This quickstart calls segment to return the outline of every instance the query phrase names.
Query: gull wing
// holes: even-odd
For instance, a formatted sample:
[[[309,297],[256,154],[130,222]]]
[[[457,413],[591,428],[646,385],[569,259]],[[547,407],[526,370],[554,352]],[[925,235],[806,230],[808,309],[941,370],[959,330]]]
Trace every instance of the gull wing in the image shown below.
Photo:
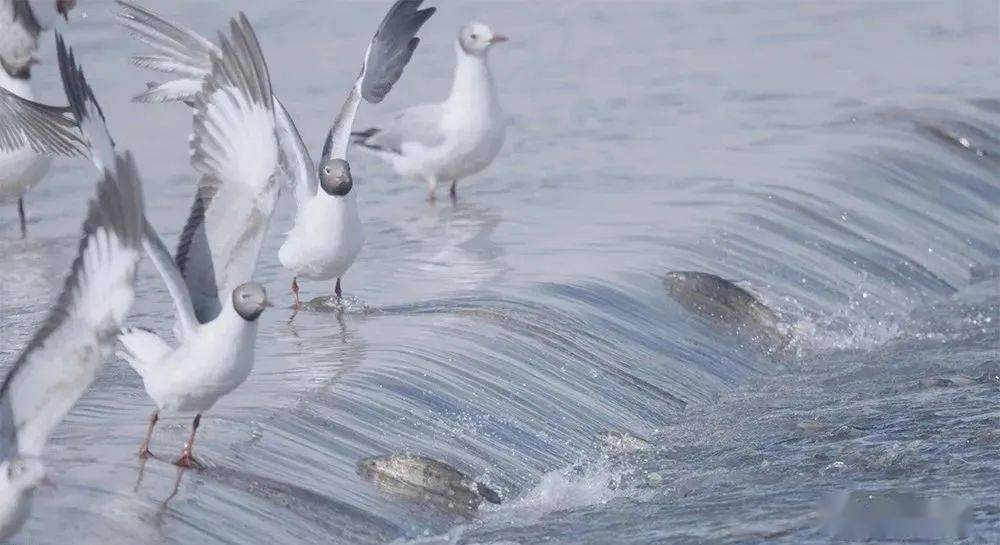
[[[345,159],[356,114],[362,97],[370,103],[380,103],[398,80],[420,41],[416,34],[422,26],[435,12],[436,8],[418,9],[424,0],[397,0],[383,19],[367,49],[362,69],[327,137],[322,156],[324,160],[335,158]]]
[[[78,251],[62,290],[50,314],[13,366],[0,388],[0,448],[4,457],[14,453],[39,456],[51,431],[69,411],[93,380],[133,301],[136,268],[141,256],[141,242],[144,218],[141,186],[132,156],[127,155],[117,159],[114,173],[107,169],[97,189],[97,197],[91,201]]]
[[[131,60],[136,66],[169,74],[177,78],[161,84],[151,84],[149,88],[134,99],[140,102],[164,102],[183,101],[192,103],[202,88],[204,80],[212,74],[212,57],[221,55],[221,50],[213,43],[191,30],[168,21],[151,10],[119,0],[119,22],[130,34],[155,50],[157,54],[133,56]],[[286,184],[293,189],[298,204],[315,195],[318,182],[315,165],[290,115],[275,97],[275,105],[281,166]]]
[[[114,169],[116,164],[115,146],[107,128],[105,118],[102,110],[85,78],[82,68],[77,64],[72,49],[67,47],[61,35],[57,31],[56,36],[57,54],[64,90],[70,105],[69,109],[75,119],[75,124],[79,129],[92,160],[99,172]]]
[[[433,147],[443,144],[445,137],[441,125],[443,110],[441,104],[426,104],[408,108],[396,114],[391,121],[382,127],[372,128],[365,131],[353,133],[354,142],[364,147],[375,151],[392,153],[400,155],[404,155],[404,144],[418,144],[428,147]]]
[[[70,157],[84,157],[84,145],[77,134],[75,124],[68,116],[68,109],[40,104],[20,97],[0,86],[0,150],[10,152],[29,147],[37,153]]]
[[[130,59],[136,66],[173,75],[177,79],[163,84],[155,84],[133,99],[138,102],[192,101],[201,89],[203,80],[212,74],[212,58],[222,53],[215,44],[191,30],[167,21],[151,10],[134,4],[119,0],[118,20],[128,33],[156,51],[155,55],[135,55]]]
[[[102,109],[86,79],[83,70],[76,62],[72,49],[67,47],[61,35],[57,33],[56,37],[59,66],[66,95],[69,101],[71,110],[85,142],[90,150],[91,159],[99,171],[110,170],[113,174],[116,168],[115,145],[110,135]],[[144,221],[143,230],[143,247],[166,284],[174,304],[178,322],[181,326],[181,333],[186,334],[194,329],[198,324],[187,288],[169,252],[151,224]]]
[[[188,288],[197,318],[202,323],[212,320],[221,311],[222,303],[235,287],[252,279],[261,247],[279,192],[277,171],[279,158],[273,96],[266,63],[252,27],[243,13],[230,24],[230,37],[219,35],[221,53],[212,58],[212,75],[205,80],[201,93],[196,97],[191,164],[201,177],[191,212],[181,236],[175,260]]]

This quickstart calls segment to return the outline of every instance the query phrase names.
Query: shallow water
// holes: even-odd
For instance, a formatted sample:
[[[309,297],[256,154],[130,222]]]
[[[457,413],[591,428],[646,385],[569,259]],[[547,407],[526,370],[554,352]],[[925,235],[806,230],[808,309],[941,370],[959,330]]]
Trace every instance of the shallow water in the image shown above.
[[[41,490],[20,543],[488,543],[827,542],[820,507],[828,495],[859,490],[906,491],[972,500],[972,542],[998,540],[996,448],[1000,435],[995,380],[948,388],[920,382],[927,378],[983,374],[982,364],[1000,359],[1000,280],[970,284],[970,267],[1000,265],[1000,121],[997,4],[983,3],[441,3],[406,74],[382,106],[362,108],[361,127],[411,103],[441,98],[449,87],[453,34],[461,23],[476,18],[515,38],[492,56],[495,73],[512,124],[505,149],[491,169],[460,187],[459,203],[425,203],[425,187],[395,179],[386,167],[361,153],[351,155],[369,243],[344,281],[352,302],[346,313],[306,310],[291,318],[288,274],[277,264],[276,249],[294,211],[289,198],[280,207],[257,275],[280,305],[262,317],[255,373],[204,418],[198,448],[208,470],[182,473],[154,458],[142,471],[135,455],[151,406],[138,379],[122,361],[113,361],[52,439],[48,462],[59,487]],[[65,31],[102,102],[118,144],[135,151],[145,179],[150,219],[169,240],[177,236],[194,187],[185,152],[190,118],[182,108],[133,105],[126,100],[156,75],[130,68],[124,58],[143,49],[114,27],[111,2],[90,0]],[[255,24],[269,61],[274,85],[316,152],[353,75],[384,3],[252,2],[239,3]],[[40,322],[68,264],[94,176],[89,164],[62,162],[28,198],[30,238],[20,241],[13,207],[0,214],[1,363],[10,364]],[[666,270],[702,270],[740,281],[776,309],[796,337],[797,358],[776,362],[669,300],[661,282]],[[469,518],[384,497],[355,474],[358,459],[404,450],[447,461],[500,491],[506,502]],[[237,8],[236,3],[183,1],[148,4],[211,37]],[[170,304],[152,268],[144,265],[132,324],[168,331]],[[593,438],[602,429],[626,430],[652,440],[652,451],[607,460]],[[166,458],[181,449],[188,420],[162,421],[152,449]],[[38,72],[41,96],[61,102],[51,42]],[[306,283],[307,298],[326,296],[333,286]]]

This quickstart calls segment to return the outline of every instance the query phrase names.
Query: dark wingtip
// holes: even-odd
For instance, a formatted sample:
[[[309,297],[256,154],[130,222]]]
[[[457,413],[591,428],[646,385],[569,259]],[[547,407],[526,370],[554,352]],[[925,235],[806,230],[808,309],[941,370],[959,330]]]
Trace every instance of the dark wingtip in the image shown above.
[[[92,103],[103,121],[104,113],[85,77],[83,70],[76,62],[72,48],[67,46],[60,32],[56,32],[56,40],[58,63],[65,93],[74,117],[79,125],[87,116],[86,102]]]

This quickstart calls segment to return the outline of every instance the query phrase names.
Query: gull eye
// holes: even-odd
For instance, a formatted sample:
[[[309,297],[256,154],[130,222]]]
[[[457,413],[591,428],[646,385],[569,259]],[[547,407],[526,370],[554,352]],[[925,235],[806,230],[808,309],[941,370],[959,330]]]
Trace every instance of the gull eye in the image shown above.
[[[471,39],[476,40],[478,39],[478,34],[474,33],[473,32],[470,36]]]

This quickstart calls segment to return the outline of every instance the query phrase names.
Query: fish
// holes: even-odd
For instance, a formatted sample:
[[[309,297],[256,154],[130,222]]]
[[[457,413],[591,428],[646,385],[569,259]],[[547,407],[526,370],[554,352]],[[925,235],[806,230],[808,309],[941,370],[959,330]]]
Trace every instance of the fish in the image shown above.
[[[364,459],[358,462],[357,469],[358,475],[370,482],[379,490],[387,495],[407,501],[429,504],[451,511],[462,512],[475,512],[484,501],[493,504],[500,504],[502,500],[501,496],[491,488],[473,479],[448,464],[424,456],[409,454],[384,455]]]
[[[683,307],[691,312],[717,323],[727,325],[738,337],[748,339],[771,355],[785,356],[793,339],[789,334],[783,332],[780,318],[774,311],[760,301],[754,295],[730,281],[712,274],[695,271],[672,271],[665,274],[664,284],[671,297]]]

